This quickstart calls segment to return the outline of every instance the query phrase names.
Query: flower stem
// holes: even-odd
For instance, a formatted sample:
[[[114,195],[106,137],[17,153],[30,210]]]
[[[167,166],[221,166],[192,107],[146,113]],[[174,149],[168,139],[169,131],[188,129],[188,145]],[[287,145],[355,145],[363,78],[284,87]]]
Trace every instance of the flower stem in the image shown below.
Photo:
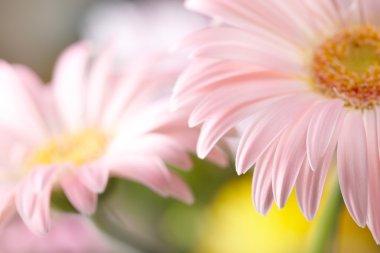
[[[310,253],[320,253],[333,252],[334,242],[336,238],[336,234],[338,227],[339,219],[342,209],[344,202],[341,194],[338,180],[337,179],[332,187],[332,191],[330,193],[328,201],[324,209],[320,220],[318,224],[312,241],[310,247]]]

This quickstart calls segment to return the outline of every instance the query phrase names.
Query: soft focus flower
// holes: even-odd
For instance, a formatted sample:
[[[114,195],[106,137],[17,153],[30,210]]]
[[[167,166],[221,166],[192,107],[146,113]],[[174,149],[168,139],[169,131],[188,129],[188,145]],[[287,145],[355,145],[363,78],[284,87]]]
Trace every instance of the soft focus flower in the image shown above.
[[[380,2],[375,0],[323,0],[319,1],[295,0],[288,1],[228,0],[187,0],[187,6],[191,9],[206,14],[218,20],[220,25],[207,28],[189,37],[182,45],[194,47],[193,60],[176,85],[173,100],[173,108],[180,107],[185,104],[195,103],[189,122],[190,126],[203,125],[197,149],[199,157],[204,158],[221,137],[228,131],[241,123],[245,125],[236,154],[237,173],[242,174],[256,164],[253,182],[253,200],[259,212],[266,214],[275,200],[279,207],[283,207],[295,185],[298,201],[305,216],[310,220],[314,217],[319,204],[325,180],[337,148],[338,176],[343,198],[350,213],[359,226],[368,225],[377,241],[380,242],[380,163],[379,158],[380,130],[380,23],[379,14]]]
[[[48,235],[41,237],[37,236],[31,232],[19,218],[14,218],[5,228],[0,231],[0,238],[1,252],[6,253],[30,253],[34,252],[43,253],[101,253],[122,252],[122,246],[108,238],[97,230],[93,224],[88,220],[78,215],[57,215],[57,216],[51,230]]]
[[[217,194],[215,200],[210,207],[206,210],[204,215],[200,222],[203,226],[200,228],[199,241],[193,252],[202,253],[227,253],[231,252],[248,253],[254,252],[257,253],[283,253],[310,252],[310,244],[318,226],[319,221],[321,218],[320,211],[316,217],[316,222],[307,222],[298,209],[295,194],[291,195],[287,204],[283,209],[279,210],[276,208],[271,209],[266,218],[253,211],[249,189],[251,184],[248,177],[244,176],[238,180],[228,182]],[[373,240],[369,230],[360,228],[356,225],[350,217],[346,209],[344,209],[339,219],[340,226],[337,231],[336,238],[331,238],[333,245],[333,252],[338,253],[351,253],[362,252],[373,253],[378,252],[379,247]],[[326,198],[322,198],[321,209],[328,208]],[[236,215],[236,210],[239,210],[239,215]]]
[[[103,1],[96,4],[89,10],[84,20],[81,31],[83,38],[93,41],[98,44],[102,45],[108,41],[110,37],[114,38],[116,46],[122,57],[123,58],[132,58],[142,52],[154,52],[158,50],[166,49],[186,36],[202,27],[206,24],[207,19],[201,15],[187,11],[183,6],[182,1],[174,0],[149,0],[145,1]]]
[[[53,189],[62,189],[68,199],[77,210],[85,214],[93,214],[97,201],[97,193],[104,191],[109,175],[122,177],[137,181],[151,188],[163,196],[169,196],[188,202],[192,202],[192,194],[180,177],[168,170],[166,164],[170,164],[187,170],[192,166],[188,153],[195,149],[198,130],[189,130],[186,123],[187,109],[177,113],[168,113],[169,91],[178,73],[177,66],[165,63],[165,57],[153,55],[126,65],[125,69],[118,71],[112,68],[112,50],[108,47],[92,62],[89,47],[86,43],[78,43],[67,49],[58,60],[51,86],[43,86],[31,71],[21,66],[0,62],[0,135],[1,189],[0,214],[3,221],[16,209],[26,224],[37,233],[43,233],[48,230],[50,223],[50,196]],[[222,151],[215,151],[213,160],[220,163],[226,163]]]

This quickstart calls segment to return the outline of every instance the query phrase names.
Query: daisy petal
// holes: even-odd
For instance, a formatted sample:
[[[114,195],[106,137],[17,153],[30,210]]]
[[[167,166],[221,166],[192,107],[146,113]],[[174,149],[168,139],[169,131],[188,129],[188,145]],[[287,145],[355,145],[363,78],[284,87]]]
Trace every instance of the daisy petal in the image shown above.
[[[106,188],[109,176],[109,172],[107,168],[100,163],[101,164],[91,164],[84,166],[80,167],[78,172],[77,172],[81,182],[90,190],[97,193],[101,193],[104,192],[105,188]]]
[[[366,134],[362,116],[360,111],[350,111],[346,116],[339,138],[337,152],[337,157],[339,177],[339,181],[343,197],[349,212],[358,225],[364,227],[366,223],[367,216],[368,190],[368,174],[367,147]]]
[[[297,117],[305,111],[314,101],[313,97],[307,96],[299,96],[295,95],[286,97],[276,102],[270,104],[266,110],[261,110],[258,116],[256,114],[256,119],[244,132],[237,151],[236,160],[237,170],[238,174],[242,174],[249,170],[250,168],[270,145],[276,137],[280,135],[285,128]]]
[[[296,183],[296,187],[297,199],[300,206],[302,212],[308,220],[312,220],[315,216],[322,196],[323,190],[325,184],[326,178],[331,167],[331,164],[334,157],[337,144],[340,132],[341,126],[343,125],[344,117],[345,112],[341,112],[343,116],[338,119],[337,125],[323,157],[321,163],[321,167],[317,170],[313,171],[307,159],[305,160],[303,165],[301,169]]]
[[[17,189],[16,185],[11,184],[7,184],[2,182],[2,184],[0,187],[0,193],[2,197],[0,201],[0,226],[8,221],[12,216],[15,212],[15,193]]]
[[[297,122],[287,128],[281,136],[275,153],[272,177],[273,181],[273,190],[277,205],[281,208],[283,208],[291,193],[298,176],[300,170],[306,156],[306,152],[305,148],[306,144],[306,135],[312,113],[310,108]]]
[[[319,169],[322,166],[323,158],[332,139],[333,134],[335,130],[337,123],[343,109],[344,103],[340,100],[331,100],[327,102],[323,102],[316,106],[315,111],[310,121],[307,134],[307,156],[312,169],[315,170]]]
[[[379,244],[380,241],[380,218],[378,215],[380,212],[380,194],[379,190],[380,184],[380,166],[378,142],[376,136],[378,135],[377,128],[379,123],[379,119],[374,111],[364,111],[364,120],[366,131],[367,142],[368,152],[368,166],[369,188],[368,195],[369,193],[368,214],[368,225],[374,237]]]
[[[55,168],[51,167],[43,167],[39,168],[35,168],[25,181],[21,185],[16,197],[16,207],[21,217],[29,228],[37,234],[44,234],[48,231],[51,222],[50,215],[50,200],[51,192],[55,178]]]
[[[170,196],[170,174],[164,163],[160,159],[148,157],[140,157],[135,155],[134,157],[124,158],[119,158],[118,160],[114,158],[108,162],[107,167],[111,168],[110,169],[110,174],[116,176],[122,177],[131,180],[141,183],[155,191],[161,195],[165,197]]]
[[[364,19],[366,23],[374,24],[378,26],[379,24],[380,26],[380,16],[378,15],[378,11],[380,8],[380,2],[377,0],[368,0],[364,1],[361,1],[362,7],[363,9]]]
[[[82,42],[73,45],[63,52],[59,59],[54,72],[53,82],[53,86],[58,109],[67,127],[72,130],[75,130],[80,127],[84,116],[84,110],[85,76],[90,52],[87,44]]]
[[[184,181],[177,175],[173,173],[171,173],[171,177],[170,182],[171,180],[170,189],[170,196],[171,196],[183,202],[188,204],[192,204],[194,200],[192,193],[190,189]]]
[[[253,202],[258,212],[266,216],[274,202],[274,198],[272,184],[273,161],[278,142],[275,142],[258,160],[254,170],[252,186],[252,196]]]
[[[68,171],[68,174],[64,176],[60,180],[60,184],[64,192],[68,199],[73,205],[77,210],[84,214],[89,215],[93,214],[96,208],[97,202],[97,195],[89,190],[79,179],[77,175],[71,173],[71,171]]]
[[[86,112],[86,117],[90,122],[95,123],[99,118],[105,103],[104,99],[109,91],[110,90],[109,83],[110,74],[112,69],[114,57],[112,48],[109,46],[104,49],[97,58],[92,67],[88,77],[88,85],[86,88]]]

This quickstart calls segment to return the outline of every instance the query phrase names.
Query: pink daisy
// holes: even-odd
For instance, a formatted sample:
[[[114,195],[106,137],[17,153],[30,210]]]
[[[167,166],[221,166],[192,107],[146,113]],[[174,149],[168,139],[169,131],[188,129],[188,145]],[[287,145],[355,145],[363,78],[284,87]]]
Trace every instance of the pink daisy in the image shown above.
[[[299,204],[305,216],[310,220],[314,217],[318,208],[326,177],[336,155],[337,161],[337,170],[341,191],[346,205],[351,215],[360,227],[368,225],[377,241],[380,242],[380,162],[379,158],[380,136],[380,2],[376,0],[322,0],[318,1],[296,0],[283,1],[235,0],[189,0],[185,3],[191,9],[213,17],[219,24],[202,30],[186,39],[181,46],[192,49],[192,61],[176,85],[172,101],[175,109],[187,104],[195,104],[188,123],[192,126],[203,124],[197,148],[198,155],[203,159],[223,135],[232,128],[244,126],[236,155],[236,166],[238,174],[245,173],[255,164],[255,171],[253,181],[253,200],[256,207],[261,213],[266,214],[275,200],[279,207],[283,207],[295,185]]]
[[[184,182],[166,167],[166,163],[188,170],[191,166],[191,160],[188,153],[194,150],[199,130],[188,130],[187,123],[188,110],[183,110],[176,113],[168,113],[170,90],[179,72],[179,67],[167,64],[163,56],[150,56],[127,65],[123,70],[117,72],[113,66],[112,50],[108,48],[92,60],[89,47],[86,43],[78,43],[67,49],[59,59],[54,74],[52,85],[44,86],[29,69],[21,66],[0,62],[0,181],[0,221],[6,219],[16,210],[30,229],[37,233],[46,233],[50,224],[50,196],[53,189],[62,190],[75,208],[83,214],[92,214],[96,207],[98,193],[102,192],[105,188],[109,175],[122,177],[140,182],[163,196],[170,196],[189,203],[192,202],[192,194]],[[222,164],[226,162],[221,150],[214,152],[213,160]]]

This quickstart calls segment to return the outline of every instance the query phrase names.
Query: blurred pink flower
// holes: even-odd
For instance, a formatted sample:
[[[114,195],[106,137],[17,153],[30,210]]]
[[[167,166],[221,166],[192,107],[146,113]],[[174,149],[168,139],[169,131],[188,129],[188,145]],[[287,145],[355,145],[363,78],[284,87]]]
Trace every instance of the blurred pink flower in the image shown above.
[[[16,65],[12,66],[4,62],[0,62],[0,181],[0,220],[4,220],[17,209],[24,222],[36,233],[45,233],[50,225],[50,192],[57,187],[62,190],[75,208],[82,213],[91,214],[96,210],[97,194],[104,191],[109,175],[122,177],[140,182],[163,196],[170,196],[188,203],[192,202],[192,194],[184,182],[175,174],[167,169],[166,163],[188,170],[191,166],[190,152],[194,150],[199,130],[187,128],[188,110],[169,114],[168,105],[171,89],[180,68],[176,65],[167,64],[164,56],[153,55],[130,63],[124,70],[116,71],[113,67],[113,50],[107,47],[92,61],[89,44],[78,43],[65,50],[58,61],[51,86],[45,86],[25,67]],[[226,162],[222,151],[216,151],[213,160],[222,164]]]
[[[180,78],[175,88],[172,102],[174,109],[189,104],[195,104],[188,122],[192,126],[203,124],[196,153],[204,158],[223,135],[233,127],[244,126],[236,156],[236,164],[238,175],[246,172],[256,164],[253,182],[253,200],[259,212],[266,214],[275,200],[279,207],[283,207],[295,185],[299,204],[305,216],[310,220],[314,217],[318,208],[325,181],[337,148],[338,177],[343,197],[351,215],[360,227],[368,225],[377,241],[380,242],[380,163],[379,158],[380,130],[380,21],[379,16],[380,2],[375,0],[276,1],[242,0],[189,0],[185,3],[191,9],[208,15],[218,20],[220,25],[206,28],[186,39],[179,47],[194,49],[190,65]]]
[[[92,223],[79,215],[60,215],[54,220],[55,222],[49,234],[43,237],[37,236],[31,232],[19,218],[13,219],[5,228],[0,231],[0,247],[2,253],[33,253],[31,252],[46,253],[102,253],[121,252],[121,245],[118,245],[116,242],[112,241],[98,231]]]

